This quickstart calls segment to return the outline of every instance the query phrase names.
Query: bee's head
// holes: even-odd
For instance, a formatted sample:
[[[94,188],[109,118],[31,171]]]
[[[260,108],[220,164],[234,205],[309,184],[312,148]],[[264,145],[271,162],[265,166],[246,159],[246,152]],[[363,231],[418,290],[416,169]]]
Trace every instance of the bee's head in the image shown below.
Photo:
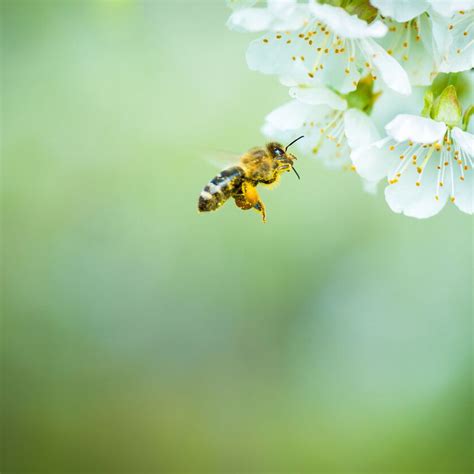
[[[279,143],[275,142],[271,142],[267,144],[267,149],[271,155],[276,161],[280,163],[281,170],[285,170],[289,171],[292,169],[299,178],[297,171],[293,168],[293,163],[297,158],[292,154],[286,151],[290,146],[303,137],[301,136],[293,141],[285,147]]]

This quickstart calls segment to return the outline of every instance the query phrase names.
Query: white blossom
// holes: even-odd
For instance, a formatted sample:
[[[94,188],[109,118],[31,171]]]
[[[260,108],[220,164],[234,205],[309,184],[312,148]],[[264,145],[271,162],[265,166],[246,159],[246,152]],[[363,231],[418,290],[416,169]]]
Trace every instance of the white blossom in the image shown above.
[[[355,89],[360,78],[370,73],[375,79],[379,77],[391,88],[402,94],[410,94],[411,88],[407,74],[397,61],[386,52],[374,39],[382,37],[387,33],[387,27],[380,21],[376,20],[369,24],[355,15],[351,15],[341,8],[312,2],[309,7],[311,14],[302,27],[293,31],[283,28],[275,33],[271,27],[269,33],[251,43],[246,55],[249,68],[266,74],[274,74],[281,77],[285,83],[315,86],[323,83],[345,93]]]
[[[412,85],[429,85],[438,72],[456,72],[468,70],[474,67],[474,43],[472,30],[474,22],[474,0],[371,0],[372,4],[379,9],[380,14],[384,16],[384,21],[388,28],[388,33],[381,43],[386,49],[388,53],[394,56],[408,72]]]
[[[228,19],[227,26],[233,30],[243,32],[278,31],[283,30],[294,30],[300,28],[308,21],[310,14],[307,5],[298,4],[296,0],[268,0],[268,7],[252,7],[255,1],[238,2],[238,8],[234,5],[234,11]]]
[[[375,126],[368,115],[360,110],[350,107],[346,99],[327,88],[321,87],[290,87],[290,95],[293,99],[267,115],[262,131],[267,137],[284,142],[289,141],[296,136],[304,135],[304,139],[299,141],[295,145],[303,156],[315,156],[323,161],[328,167],[340,167],[350,163],[350,153],[352,149],[367,145],[378,139],[379,135]]]
[[[449,127],[446,123],[429,118],[408,114],[399,114],[385,128],[387,137],[352,152],[351,157],[356,170],[361,176],[370,181],[377,181],[386,176],[389,184],[385,190],[385,196],[388,204],[393,211],[417,218],[426,218],[435,215],[442,209],[449,198],[463,212],[473,214],[473,177],[474,135],[462,130],[458,127]]]

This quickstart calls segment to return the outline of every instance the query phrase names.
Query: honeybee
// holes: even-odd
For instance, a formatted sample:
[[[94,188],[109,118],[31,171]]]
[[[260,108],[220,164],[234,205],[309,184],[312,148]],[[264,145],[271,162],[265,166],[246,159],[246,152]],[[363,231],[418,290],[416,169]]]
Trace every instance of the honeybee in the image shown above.
[[[199,213],[217,210],[231,197],[235,200],[235,204],[242,210],[254,209],[261,214],[263,222],[266,222],[266,212],[265,207],[255,188],[258,184],[271,185],[278,181],[282,173],[293,170],[299,179],[300,178],[292,163],[297,159],[293,154],[287,152],[288,148],[304,136],[300,136],[285,147],[276,142],[267,143],[264,147],[254,147],[242,155],[238,164],[223,170],[205,186],[199,197],[198,206]]]

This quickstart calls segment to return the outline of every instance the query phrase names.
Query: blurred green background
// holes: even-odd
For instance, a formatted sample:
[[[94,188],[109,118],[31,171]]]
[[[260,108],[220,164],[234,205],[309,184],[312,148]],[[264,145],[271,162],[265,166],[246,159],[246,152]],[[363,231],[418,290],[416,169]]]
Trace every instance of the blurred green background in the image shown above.
[[[287,99],[287,91],[272,78],[248,71],[244,53],[250,37],[228,31],[224,24],[229,13],[223,2],[129,1],[11,1],[2,1],[2,193],[1,472],[9,472],[395,472],[472,472],[472,219],[450,205],[437,217],[422,222],[391,213],[382,196],[365,194],[355,173],[327,171],[319,162],[299,157],[300,180],[285,174],[278,190],[261,192],[268,211],[268,223],[263,226],[257,213],[243,212],[229,204],[216,214],[200,215],[195,211],[200,190],[217,171],[208,161],[214,150],[241,152],[264,141],[258,130],[266,113]]]

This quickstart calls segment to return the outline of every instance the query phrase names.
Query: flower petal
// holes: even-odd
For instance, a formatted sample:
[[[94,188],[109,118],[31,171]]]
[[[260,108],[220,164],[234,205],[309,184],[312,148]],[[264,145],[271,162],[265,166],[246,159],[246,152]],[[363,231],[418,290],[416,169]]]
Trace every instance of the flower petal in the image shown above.
[[[455,198],[454,203],[458,208],[460,210],[468,214],[473,214],[474,204],[474,196],[473,192],[474,184],[474,173],[472,168],[461,173],[460,167],[455,166],[454,171],[455,191],[454,196]]]
[[[474,155],[474,135],[468,132],[463,131],[457,127],[452,128],[452,137],[454,141],[458,144],[463,151],[473,158]]]
[[[387,16],[392,18],[399,22],[406,22],[418,16],[429,8],[429,4],[427,0],[370,0],[370,3],[378,9],[383,16]]]
[[[386,52],[384,48],[371,39],[362,39],[359,43],[361,48],[364,52],[371,60],[380,73],[383,80],[387,85],[387,86],[403,95],[407,95],[411,94],[411,86],[406,72],[396,60]]]
[[[409,140],[419,143],[427,144],[441,141],[446,131],[446,125],[442,122],[438,122],[431,119],[409,114],[398,114],[385,128],[386,132],[398,142]]]
[[[351,108],[344,114],[345,134],[350,148],[353,149],[365,147],[378,140],[380,136],[374,123],[368,115],[357,109]]]
[[[240,32],[257,32],[269,29],[273,19],[273,15],[265,8],[242,8],[234,11],[230,16],[226,24],[229,29]]]
[[[340,110],[345,110],[347,107],[347,102],[340,96],[326,87],[320,86],[322,87],[291,87],[288,94],[293,98],[297,99],[302,102],[313,105],[320,105],[322,104],[327,105],[333,109]]]
[[[311,11],[315,17],[323,22],[336,34],[344,38],[352,38],[383,37],[388,31],[387,27],[380,21],[375,21],[369,25],[368,23],[354,15],[350,15],[343,9],[339,7],[334,7],[330,5],[315,3],[314,0],[310,5]]]
[[[297,129],[303,127],[305,122],[318,121],[329,109],[326,107],[315,107],[296,100],[292,100],[272,111],[265,118],[265,122],[269,123],[274,128],[283,131]]]
[[[352,151],[350,156],[353,164],[358,174],[368,181],[377,182],[388,175],[389,170],[393,168],[396,162],[396,157],[387,150],[386,144],[389,139],[387,138],[365,147],[358,148]]]
[[[268,8],[273,15],[282,18],[291,13],[297,3],[296,0],[267,0]]]
[[[441,187],[438,191],[438,199],[436,199],[437,189],[437,176],[436,167],[433,162],[428,164],[423,176],[422,184],[419,186],[415,185],[419,178],[416,167],[410,165],[397,182],[386,187],[385,192],[386,201],[392,210],[397,213],[402,213],[407,216],[419,218],[427,218],[439,213],[446,203],[448,196],[448,192],[447,187]]]
[[[474,0],[429,0],[432,8],[439,14],[447,17],[451,17],[455,12],[460,11],[466,11],[470,10],[474,8]]]

